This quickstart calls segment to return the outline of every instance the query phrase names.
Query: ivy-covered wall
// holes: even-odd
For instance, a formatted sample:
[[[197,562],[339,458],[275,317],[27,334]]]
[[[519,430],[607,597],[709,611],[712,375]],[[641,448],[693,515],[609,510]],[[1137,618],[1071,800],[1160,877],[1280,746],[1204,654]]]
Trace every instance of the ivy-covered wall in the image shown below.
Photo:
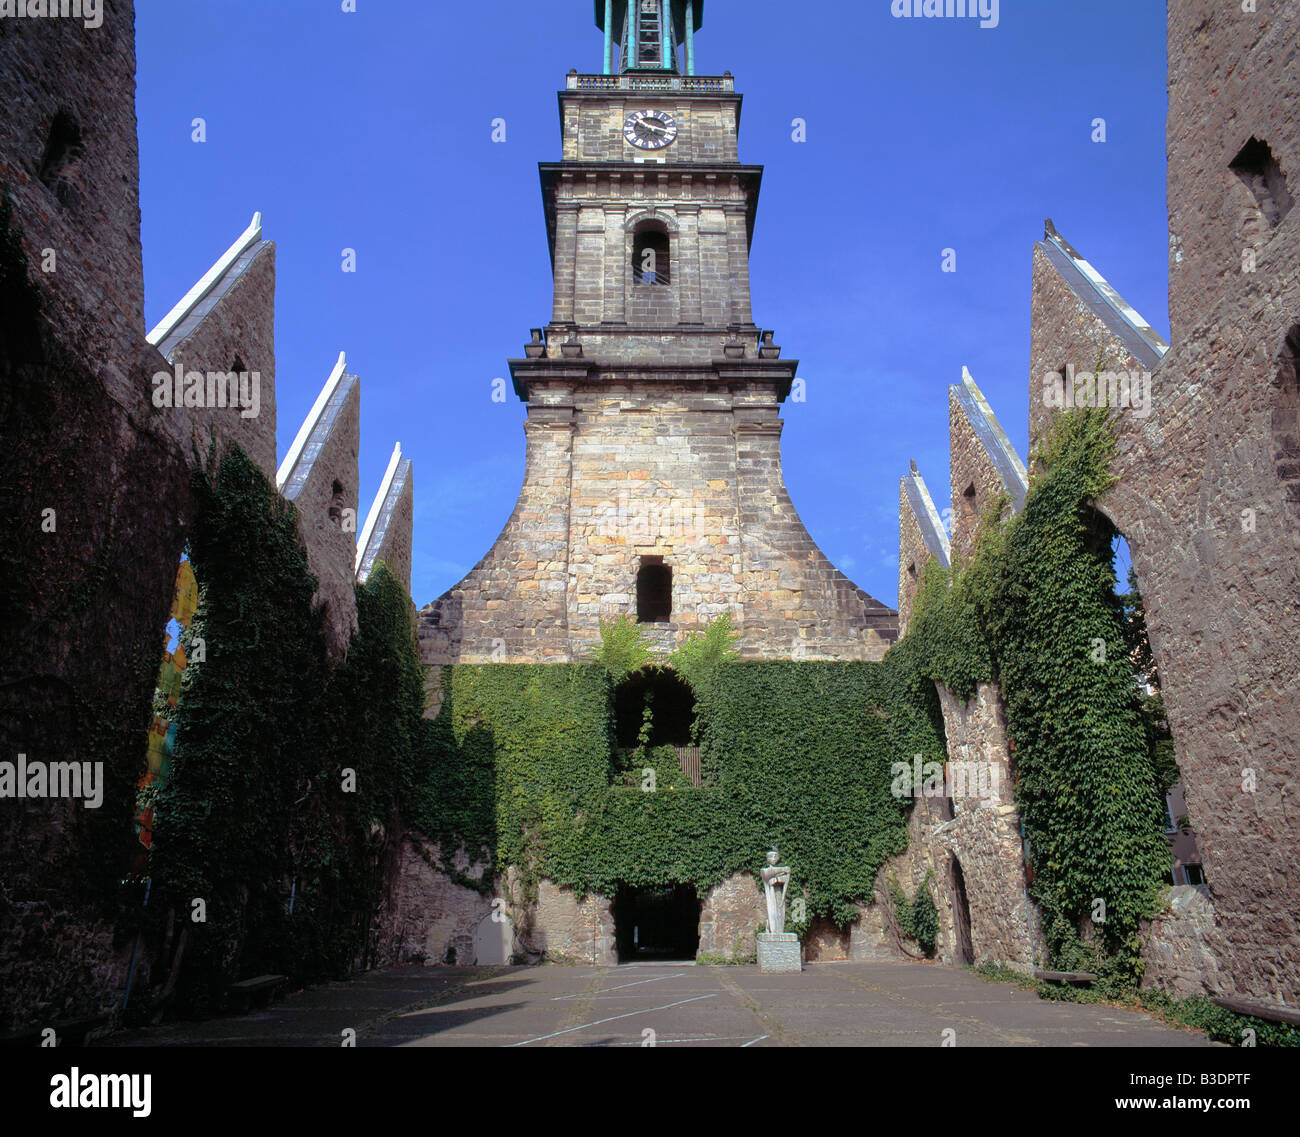
[[[1170,862],[1162,828],[1162,777],[1157,771],[1157,741],[1149,730],[1138,689],[1124,601],[1116,592],[1111,548],[1115,530],[1091,505],[1111,484],[1107,472],[1115,441],[1105,412],[1084,410],[1058,416],[1020,513],[1000,524],[996,502],[983,523],[973,559],[948,573],[933,563],[926,569],[907,636],[887,657],[913,676],[943,684],[960,699],[968,698],[982,680],[998,682],[1005,710],[1015,789],[1033,869],[1032,897],[1041,907],[1050,960],[1057,969],[1101,971],[1111,983],[1128,984],[1139,975],[1139,920],[1153,913]]]
[[[865,663],[727,662],[694,677],[701,738],[702,785],[694,788],[673,761],[651,750],[643,764],[656,772],[652,784],[638,774],[643,762],[634,759],[630,778],[624,777],[613,747],[613,685],[601,665],[480,665],[445,667],[442,678],[445,699],[440,717],[427,728],[429,784],[411,821],[445,851],[462,846],[491,860],[493,874],[519,868],[527,888],[544,879],[583,893],[613,896],[619,885],[693,884],[700,895],[739,871],[760,869],[766,848],[777,844],[806,899],[809,918],[824,914],[845,925],[857,914],[853,902],[869,899],[879,866],[905,843],[907,805],[891,795],[891,765],[914,753],[943,758],[934,688],[909,690],[899,669]]]
[[[359,625],[344,663],[331,662],[294,511],[241,449],[233,447],[194,476],[198,509],[188,548],[200,591],[199,606],[183,640],[192,662],[200,639],[204,661],[187,666],[175,715],[177,733],[170,779],[153,796],[156,820],[146,932],[160,959],[151,991],[138,991],[140,1005],[147,1007],[180,955],[174,990],[182,1010],[204,1011],[217,1003],[228,982],[266,973],[285,974],[298,983],[341,976],[364,957],[372,918],[379,903],[384,857],[402,802],[413,796],[418,770],[423,692],[410,599],[383,565],[357,591]]]

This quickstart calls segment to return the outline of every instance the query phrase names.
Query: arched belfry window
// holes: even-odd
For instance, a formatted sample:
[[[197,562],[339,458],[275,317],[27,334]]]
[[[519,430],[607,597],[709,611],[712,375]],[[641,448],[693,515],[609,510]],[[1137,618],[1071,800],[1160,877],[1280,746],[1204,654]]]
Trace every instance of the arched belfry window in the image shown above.
[[[644,222],[634,230],[632,267],[634,284],[664,285],[671,285],[671,247],[670,238],[666,228],[659,222]]]
[[[638,572],[637,581],[637,623],[670,623],[672,608],[672,569],[664,564],[662,557],[644,557]]]

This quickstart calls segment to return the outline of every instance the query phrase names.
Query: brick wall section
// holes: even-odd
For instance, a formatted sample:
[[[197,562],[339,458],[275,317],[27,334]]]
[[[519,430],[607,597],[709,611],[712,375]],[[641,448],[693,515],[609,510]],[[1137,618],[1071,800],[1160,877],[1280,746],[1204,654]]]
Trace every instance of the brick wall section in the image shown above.
[[[1256,249],[1264,261],[1277,263],[1278,243],[1252,192],[1229,167],[1252,136],[1268,144],[1289,184],[1289,197],[1300,198],[1300,133],[1295,104],[1300,82],[1300,61],[1295,46],[1300,7],[1296,0],[1268,0],[1257,5],[1257,13],[1242,13],[1240,4],[1221,4],[1213,0],[1186,0],[1170,7],[1168,27],[1169,111],[1167,126],[1171,326],[1175,343],[1205,324],[1226,292],[1238,286],[1245,249]]]
[[[210,426],[215,426],[222,442],[237,442],[273,481],[277,468],[276,450],[275,348],[274,344],[275,246],[267,242],[251,263],[195,329],[173,349],[169,364],[182,366],[187,370],[229,372],[237,359],[245,365],[243,370],[260,373],[260,405],[257,417],[245,417],[236,408],[163,408],[162,415],[180,419],[191,428],[202,452],[206,453]]]

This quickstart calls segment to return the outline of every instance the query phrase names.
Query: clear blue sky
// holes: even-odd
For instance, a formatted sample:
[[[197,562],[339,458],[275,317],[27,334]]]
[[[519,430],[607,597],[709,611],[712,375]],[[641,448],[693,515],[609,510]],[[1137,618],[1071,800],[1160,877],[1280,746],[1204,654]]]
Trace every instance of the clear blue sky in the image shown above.
[[[809,401],[785,407],[784,465],[791,496],[816,541],[860,586],[891,606],[897,601],[897,484],[915,457],[941,509],[947,504],[947,389],[968,365],[1021,453],[1027,446],[1030,259],[1045,216],[1167,337],[1167,219],[1165,207],[1165,3],[1152,0],[1001,0],[997,29],[966,20],[893,19],[889,0],[794,4],[773,0],[709,0],[696,51],[699,74],[733,73],[744,97],[740,159],[766,167],[753,248],[754,317],[801,366]],[[333,0],[137,0],[138,96],[147,323],[154,325],[259,211],[278,252],[276,327],[279,454],[283,455],[341,349],[362,381],[362,516],[397,439],[415,463],[416,500],[413,598],[423,606],[457,581],[488,549],[510,514],[523,477],[523,404],[491,402],[491,384],[551,312],[551,282],[536,162],[560,157],[556,93],[570,68],[598,73],[603,49],[590,0],[453,4],[445,0],[359,0],[354,15]],[[192,143],[190,122],[205,117],[209,141]],[[341,251],[356,248],[359,272],[343,274]],[[1091,142],[1093,118],[1106,118],[1108,141]],[[957,250],[957,273],[941,273],[941,252]],[[791,141],[793,118],[807,120],[807,142]],[[495,117],[507,120],[507,142],[490,141]]]

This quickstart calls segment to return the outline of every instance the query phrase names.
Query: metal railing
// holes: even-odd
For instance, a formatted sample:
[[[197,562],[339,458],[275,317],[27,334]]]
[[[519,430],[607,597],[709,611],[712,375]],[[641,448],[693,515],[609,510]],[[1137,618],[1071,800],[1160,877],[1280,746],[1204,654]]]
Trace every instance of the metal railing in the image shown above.
[[[567,90],[609,90],[696,91],[726,93],[734,92],[734,78],[730,76],[712,77],[666,75],[662,76],[630,75],[568,75],[566,86]]]

